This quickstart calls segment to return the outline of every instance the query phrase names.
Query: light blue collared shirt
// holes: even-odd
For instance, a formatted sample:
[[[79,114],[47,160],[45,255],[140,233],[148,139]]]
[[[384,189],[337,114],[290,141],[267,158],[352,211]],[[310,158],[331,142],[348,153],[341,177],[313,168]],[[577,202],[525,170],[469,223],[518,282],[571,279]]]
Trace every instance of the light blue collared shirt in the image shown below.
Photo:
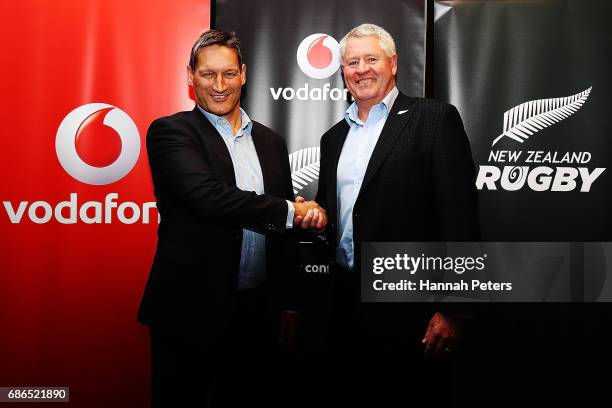
[[[399,93],[395,86],[380,103],[371,107],[368,117],[365,123],[358,118],[358,108],[355,102],[350,105],[345,114],[345,119],[351,128],[344,143],[337,167],[337,190],[338,228],[337,232],[338,244],[336,251],[336,260],[344,269],[352,270],[354,266],[353,219],[353,208],[361,187],[370,158],[392,107]]]
[[[237,188],[246,191],[252,191],[258,194],[264,194],[264,185],[261,167],[251,133],[253,124],[245,111],[240,108],[241,126],[235,135],[230,124],[226,119],[206,111],[198,105],[200,110],[220,134],[228,149],[233,165]],[[265,235],[247,229],[243,229],[242,246],[238,286],[238,290],[252,289],[261,284],[266,278]],[[292,203],[287,201],[288,205],[287,228],[291,228],[293,224],[294,209]]]

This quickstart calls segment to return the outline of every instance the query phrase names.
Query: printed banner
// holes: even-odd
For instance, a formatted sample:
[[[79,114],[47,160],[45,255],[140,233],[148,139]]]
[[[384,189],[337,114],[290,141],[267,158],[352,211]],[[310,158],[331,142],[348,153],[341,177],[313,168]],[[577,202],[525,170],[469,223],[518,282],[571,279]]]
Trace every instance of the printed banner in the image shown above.
[[[410,96],[422,96],[424,89],[425,45],[425,0],[341,1],[332,2],[324,0],[293,2],[278,0],[255,2],[244,0],[216,1],[215,28],[234,31],[241,37],[244,59],[247,66],[247,83],[242,97],[243,106],[252,118],[272,128],[287,140],[292,170],[294,192],[311,200],[316,195],[319,166],[319,142],[322,135],[334,124],[342,119],[351,101],[350,95],[344,86],[340,70],[340,53],[338,43],[351,28],[366,22],[380,25],[394,37],[399,57],[398,88]]]
[[[608,97],[612,89],[612,49],[609,45],[612,32],[609,22],[612,4],[606,1],[548,1],[531,2],[479,1],[436,1],[434,33],[434,96],[456,105],[464,120],[476,164],[483,240],[515,241],[608,241],[612,236],[612,175],[609,168],[612,161],[610,138],[612,127]]]
[[[611,142],[612,125],[608,97],[612,91],[612,50],[610,46],[612,3],[604,0],[483,1],[436,1],[434,5],[434,21],[433,96],[456,105],[461,114],[471,144],[477,172],[482,239],[486,241],[516,241],[571,242],[610,241],[612,236],[612,216],[609,209],[612,203]],[[579,361],[611,355],[608,351],[591,347],[602,335],[600,322],[609,320],[612,312],[608,303],[526,304],[490,305],[482,320],[484,337],[481,347],[512,361],[528,361],[549,356],[556,361]],[[576,281],[573,290],[584,297],[589,278],[585,277],[583,288]],[[574,248],[573,260],[587,258],[585,249]]]
[[[65,388],[73,407],[143,407],[149,403],[149,338],[147,329],[136,322],[136,314],[155,248],[158,217],[144,143],[147,128],[154,118],[194,107],[188,92],[185,69],[193,41],[209,27],[210,4],[208,0],[167,1],[117,0],[59,1],[27,0],[3,2],[2,47],[0,59],[3,70],[1,82],[3,148],[0,153],[3,180],[0,189],[0,229],[4,241],[0,253],[2,280],[0,287],[0,386]]]

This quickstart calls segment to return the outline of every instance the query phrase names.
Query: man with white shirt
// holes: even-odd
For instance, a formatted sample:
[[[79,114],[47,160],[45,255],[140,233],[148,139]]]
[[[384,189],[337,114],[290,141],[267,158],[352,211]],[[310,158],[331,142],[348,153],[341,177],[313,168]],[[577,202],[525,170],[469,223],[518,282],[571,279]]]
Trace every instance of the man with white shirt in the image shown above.
[[[384,29],[372,24],[362,24],[349,32],[340,42],[344,81],[354,100],[342,120],[332,127],[321,139],[321,160],[318,193],[315,200],[326,210],[329,218],[327,236],[334,265],[333,338],[336,350],[366,358],[369,352],[376,359],[390,358],[408,362],[414,371],[418,371],[424,354],[430,356],[451,355],[460,344],[464,325],[463,317],[451,312],[443,312],[425,304],[360,303],[361,242],[393,242],[476,241],[479,237],[474,167],[469,144],[459,114],[453,106],[438,101],[407,96],[398,91],[396,84],[398,60],[393,39]]]
[[[233,33],[211,30],[204,33],[193,46],[187,71],[189,84],[195,94],[196,106],[193,110],[158,119],[151,124],[147,134],[147,148],[158,208],[161,215],[156,253],[139,312],[139,321],[150,326],[152,359],[152,398],[154,406],[208,406],[233,405],[237,397],[253,402],[262,393],[266,378],[254,362],[264,363],[276,344],[279,318],[285,333],[291,334],[295,327],[295,316],[290,312],[295,306],[294,274],[298,271],[293,263],[295,247],[284,232],[293,227],[294,219],[314,225],[319,230],[326,226],[325,212],[314,202],[294,203],[287,149],[284,139],[265,126],[251,120],[240,106],[241,87],[246,83],[246,67],[243,63],[238,39]],[[282,340],[291,341],[291,335]]]

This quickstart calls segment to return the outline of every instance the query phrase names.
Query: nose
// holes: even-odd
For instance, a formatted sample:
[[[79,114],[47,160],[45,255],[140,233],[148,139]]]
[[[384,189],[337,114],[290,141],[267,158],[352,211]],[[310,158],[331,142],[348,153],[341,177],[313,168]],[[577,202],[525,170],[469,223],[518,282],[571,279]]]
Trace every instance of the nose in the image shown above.
[[[364,73],[368,70],[369,66],[366,63],[364,59],[360,59],[357,67],[355,70],[355,72],[359,74]]]
[[[226,86],[225,81],[223,77],[223,75],[218,75],[215,79],[213,85],[213,91],[221,93],[225,90]]]

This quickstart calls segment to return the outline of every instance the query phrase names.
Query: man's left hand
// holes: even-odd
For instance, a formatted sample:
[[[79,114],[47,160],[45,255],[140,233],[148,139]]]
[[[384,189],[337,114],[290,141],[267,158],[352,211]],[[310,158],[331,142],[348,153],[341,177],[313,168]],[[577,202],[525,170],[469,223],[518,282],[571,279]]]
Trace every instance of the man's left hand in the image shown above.
[[[422,342],[425,346],[425,355],[437,357],[450,354],[459,347],[463,337],[465,324],[463,318],[458,316],[453,316],[436,312],[430,320],[429,324]]]

